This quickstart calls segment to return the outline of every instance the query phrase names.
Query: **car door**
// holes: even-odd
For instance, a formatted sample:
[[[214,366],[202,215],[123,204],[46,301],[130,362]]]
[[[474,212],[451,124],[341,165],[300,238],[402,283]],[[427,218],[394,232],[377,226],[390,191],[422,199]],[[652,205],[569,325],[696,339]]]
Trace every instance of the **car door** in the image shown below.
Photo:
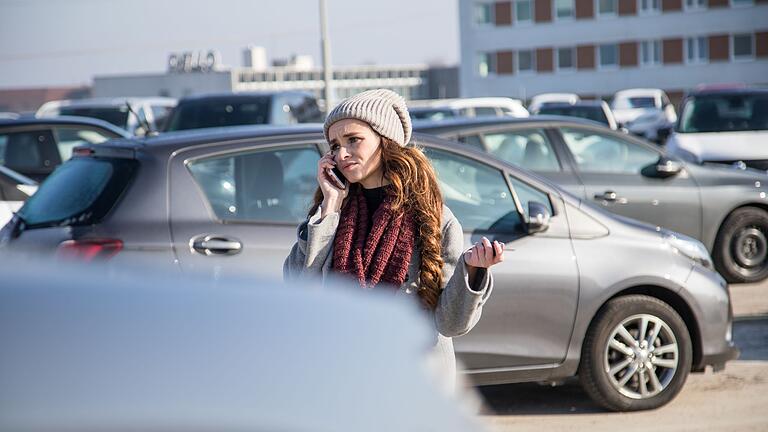
[[[505,261],[493,267],[494,291],[484,308],[481,320],[469,334],[455,339],[456,353],[469,372],[498,368],[530,367],[536,365],[552,366],[564,359],[574,321],[578,297],[578,274],[566,219],[558,199],[550,196],[518,174],[508,174],[497,168],[464,155],[430,147],[428,154],[437,173],[445,204],[450,208],[462,225],[465,235],[465,247],[469,247],[484,236],[505,242]],[[531,200],[540,201],[553,211],[550,228],[545,232],[530,236],[526,232],[526,215],[524,209]]]
[[[660,226],[701,239],[701,205],[699,188],[694,180],[684,169],[675,175],[665,177],[657,175],[655,168],[663,154],[652,146],[627,138],[620,134],[584,127],[571,126],[559,128],[564,148],[568,150],[578,173],[584,184],[586,198],[615,213]]]
[[[564,155],[560,154],[553,142],[553,132],[543,127],[534,127],[526,126],[496,128],[474,131],[462,132],[455,136],[459,141],[477,149],[482,150],[505,162],[533,171],[552,180],[570,192],[582,197],[584,193],[582,183],[572,170],[570,165],[562,161]]]
[[[282,278],[282,264],[296,240],[296,228],[306,217],[316,186],[316,166],[320,156],[316,143],[309,141],[284,141],[277,143],[234,144],[199,147],[179,153],[170,160],[170,213],[173,243],[180,265],[184,271],[199,272],[215,277],[224,274],[258,274],[276,278]]]

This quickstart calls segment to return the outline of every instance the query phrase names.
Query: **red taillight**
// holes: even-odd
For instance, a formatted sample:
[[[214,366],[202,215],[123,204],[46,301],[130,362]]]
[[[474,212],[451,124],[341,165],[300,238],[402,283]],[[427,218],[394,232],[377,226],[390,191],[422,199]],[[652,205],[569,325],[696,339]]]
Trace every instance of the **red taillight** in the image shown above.
[[[99,259],[108,259],[112,257],[122,250],[123,246],[123,241],[116,239],[84,239],[80,240],[68,240],[61,243],[58,248],[57,255],[59,258],[76,260],[81,261],[91,261]]]

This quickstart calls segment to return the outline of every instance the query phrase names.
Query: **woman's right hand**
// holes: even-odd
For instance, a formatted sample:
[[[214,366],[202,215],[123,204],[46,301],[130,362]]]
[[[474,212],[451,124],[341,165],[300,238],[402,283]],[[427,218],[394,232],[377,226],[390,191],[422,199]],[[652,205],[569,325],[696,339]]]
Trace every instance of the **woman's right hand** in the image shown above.
[[[321,158],[318,163],[317,180],[324,197],[321,208],[323,217],[326,213],[338,212],[344,199],[347,195],[348,189],[340,189],[333,185],[329,179],[326,171],[336,167],[336,163],[331,152],[329,152]]]

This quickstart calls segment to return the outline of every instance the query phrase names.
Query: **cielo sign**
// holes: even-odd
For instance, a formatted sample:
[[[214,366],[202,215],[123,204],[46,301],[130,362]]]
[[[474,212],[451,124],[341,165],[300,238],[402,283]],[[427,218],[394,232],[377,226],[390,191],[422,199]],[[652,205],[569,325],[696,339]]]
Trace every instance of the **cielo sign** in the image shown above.
[[[168,71],[180,73],[189,72],[207,72],[216,70],[220,63],[220,55],[216,50],[201,51],[191,51],[176,53],[171,53],[168,58]]]

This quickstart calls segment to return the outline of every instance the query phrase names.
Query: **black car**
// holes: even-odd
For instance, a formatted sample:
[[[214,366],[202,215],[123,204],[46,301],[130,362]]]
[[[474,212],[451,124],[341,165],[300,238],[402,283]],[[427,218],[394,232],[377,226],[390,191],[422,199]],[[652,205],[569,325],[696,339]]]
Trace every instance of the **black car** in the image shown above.
[[[131,136],[128,132],[104,121],[90,118],[61,116],[53,118],[36,118],[0,119],[0,164],[40,183],[60,165],[71,157],[74,147],[86,144],[98,144],[114,138],[127,138]]]
[[[268,93],[226,93],[194,96],[181,99],[170,115],[165,126],[165,131],[174,131],[218,127],[261,124],[284,125],[300,123],[322,122],[322,113],[319,108],[315,97],[310,93],[299,91],[279,91]]]

